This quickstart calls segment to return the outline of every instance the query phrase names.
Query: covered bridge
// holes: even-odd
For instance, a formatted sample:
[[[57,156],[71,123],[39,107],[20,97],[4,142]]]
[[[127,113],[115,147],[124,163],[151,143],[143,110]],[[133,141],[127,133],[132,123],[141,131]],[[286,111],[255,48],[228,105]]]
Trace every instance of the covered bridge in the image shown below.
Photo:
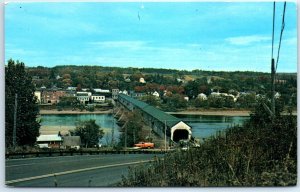
[[[191,131],[191,127],[185,123],[181,120],[154,107],[146,103],[133,98],[127,95],[123,94],[119,94],[118,100],[120,104],[121,104],[130,111],[136,110],[140,111],[143,117],[145,122],[152,128],[152,130],[162,137],[164,137],[166,131],[166,136],[173,141],[176,142],[183,139],[186,140],[190,140],[191,138],[192,133]]]

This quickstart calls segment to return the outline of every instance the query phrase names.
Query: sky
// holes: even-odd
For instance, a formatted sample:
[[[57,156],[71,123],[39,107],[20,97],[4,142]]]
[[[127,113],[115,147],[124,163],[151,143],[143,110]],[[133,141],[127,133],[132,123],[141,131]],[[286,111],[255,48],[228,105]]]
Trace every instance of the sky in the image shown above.
[[[36,3],[9,3],[5,5],[5,62],[10,58],[24,62],[28,66],[39,66],[52,67],[60,65],[87,65],[149,68],[164,68],[186,70],[243,71],[253,71],[270,72],[272,37],[273,2],[205,2],[123,2],[119,3],[97,2],[74,2]],[[297,27],[296,4],[292,2],[287,2],[285,19],[285,23],[277,72],[297,72]],[[276,59],[282,19],[283,7],[283,2],[276,2],[274,55]]]

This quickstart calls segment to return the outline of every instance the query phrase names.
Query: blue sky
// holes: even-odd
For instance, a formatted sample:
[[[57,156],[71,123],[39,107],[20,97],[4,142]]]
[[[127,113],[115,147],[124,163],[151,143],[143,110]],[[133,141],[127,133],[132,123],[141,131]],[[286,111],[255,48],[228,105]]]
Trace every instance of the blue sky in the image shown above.
[[[241,2],[237,3],[171,2],[147,2],[115,3],[77,3],[10,3],[5,6],[5,61],[11,58],[22,61],[28,66],[44,66],[51,67],[59,65],[95,65],[104,66],[165,68],[193,70],[193,69],[223,71],[257,71],[270,72],[272,22],[273,2],[260,3],[256,2],[246,3]],[[278,68],[278,72],[297,72],[297,27],[296,4],[288,1],[286,9],[285,26]],[[276,57],[280,31],[283,7],[283,2],[276,3],[275,55]]]

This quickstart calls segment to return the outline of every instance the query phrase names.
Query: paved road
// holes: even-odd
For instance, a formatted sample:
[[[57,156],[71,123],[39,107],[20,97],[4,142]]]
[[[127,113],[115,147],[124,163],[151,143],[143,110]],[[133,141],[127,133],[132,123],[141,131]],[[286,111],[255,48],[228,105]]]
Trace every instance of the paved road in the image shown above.
[[[136,166],[142,163],[146,163],[150,160],[153,160],[155,155],[151,154],[111,154],[109,155],[93,155],[79,156],[57,157],[38,158],[6,160],[6,184],[10,186],[42,187],[54,187],[56,182],[58,187],[75,187],[79,186],[83,187],[92,186],[110,186],[121,180],[121,175],[127,175],[128,171],[128,166]],[[157,155],[158,157],[162,157],[162,155]]]

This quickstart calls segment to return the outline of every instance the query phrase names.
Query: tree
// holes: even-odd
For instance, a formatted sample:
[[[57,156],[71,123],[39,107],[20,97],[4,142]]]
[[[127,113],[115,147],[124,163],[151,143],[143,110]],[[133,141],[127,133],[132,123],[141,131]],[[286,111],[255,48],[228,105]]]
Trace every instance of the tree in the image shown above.
[[[10,59],[7,66],[5,68],[5,127],[5,131],[6,147],[9,147],[13,145],[13,133],[14,121],[15,103],[15,99],[17,99],[16,122],[16,145],[33,145],[36,141],[36,139],[39,135],[40,122],[36,120],[39,113],[39,109],[37,103],[37,99],[34,94],[35,88],[32,82],[31,78],[25,70],[25,64],[21,62]]]
[[[142,125],[143,127],[142,117],[140,113],[136,111],[135,111],[132,113],[128,114],[126,123],[122,129],[122,133],[123,132],[120,137],[119,147],[120,146],[124,146],[126,140],[126,146],[132,146],[136,143],[144,140],[143,136],[142,135]]]
[[[89,147],[93,147],[96,145],[98,145],[99,141],[103,136],[104,135],[104,131],[102,130],[98,124],[96,124],[95,120],[91,119],[90,120],[84,121],[80,121],[77,125],[75,130],[74,131],[70,131],[71,133],[71,135],[80,136],[82,142],[85,146],[86,148]]]
[[[150,105],[155,106],[155,107],[159,105],[159,98],[155,97],[157,96],[149,95],[145,95],[147,96],[144,96],[140,99]]]

